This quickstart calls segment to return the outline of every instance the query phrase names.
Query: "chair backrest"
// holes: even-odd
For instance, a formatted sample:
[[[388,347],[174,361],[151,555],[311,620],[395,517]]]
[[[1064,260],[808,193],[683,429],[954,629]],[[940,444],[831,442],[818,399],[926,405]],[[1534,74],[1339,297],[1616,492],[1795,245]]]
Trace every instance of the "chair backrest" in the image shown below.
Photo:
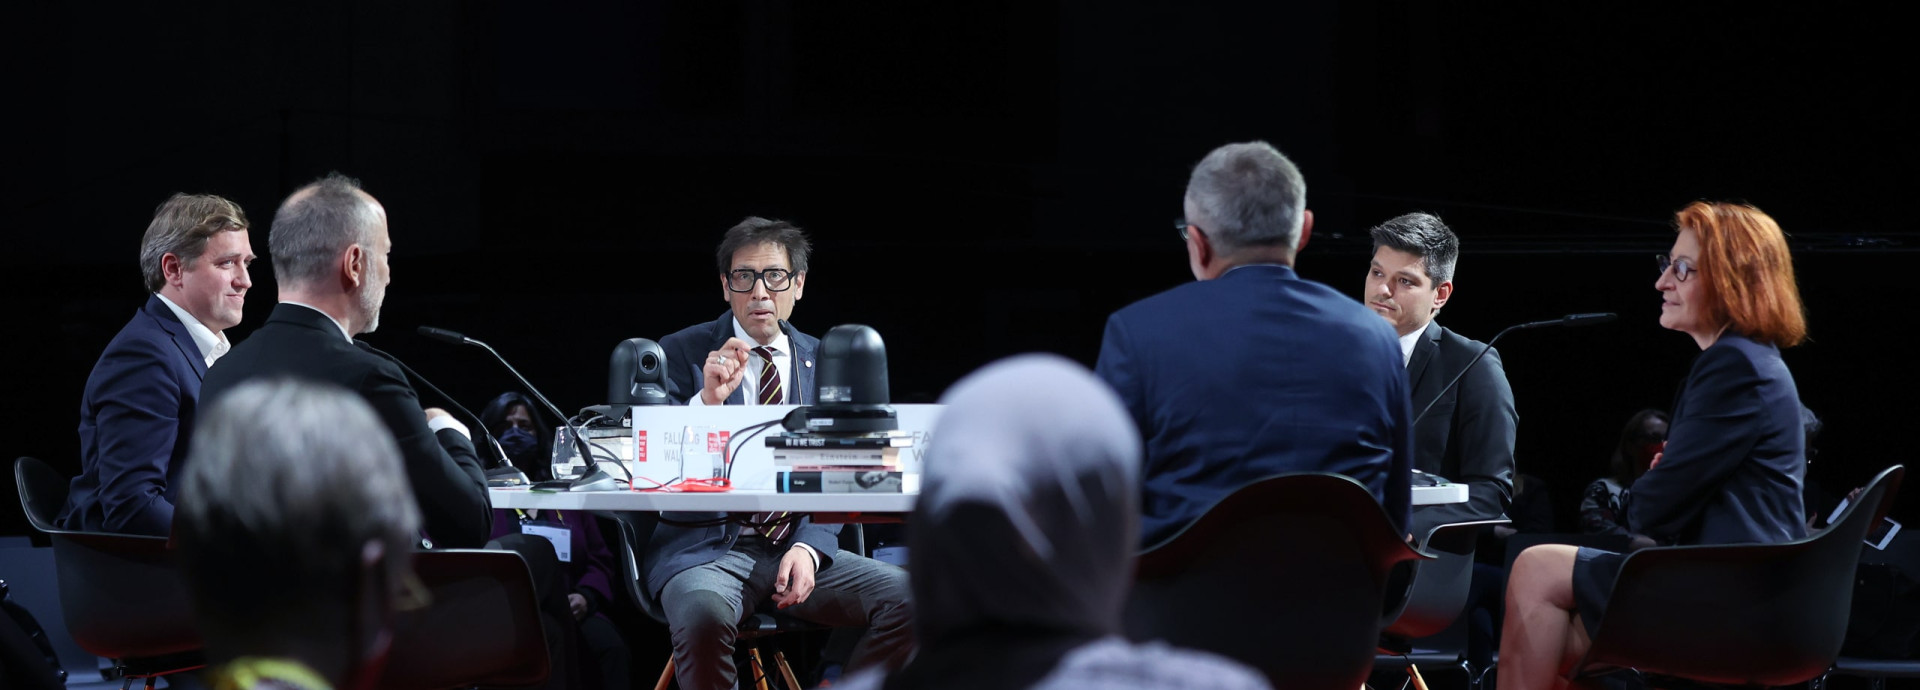
[[[1804,539],[1770,545],[1727,545],[1649,548],[1630,554],[1623,564],[1589,652],[1576,668],[1576,676],[1595,675],[1622,668],[1705,683],[1770,686],[1794,685],[1820,676],[1836,660],[1846,629],[1854,575],[1864,536],[1897,491],[1904,469],[1897,465],[1880,473],[1842,516],[1827,528]]]
[[[33,457],[20,457],[15,461],[14,472],[23,510],[35,529],[49,533],[56,530],[55,521],[66,500],[69,489],[69,481],[43,461]]]
[[[529,569],[518,553],[499,550],[441,550],[416,552],[413,567],[433,598],[427,608],[402,614],[396,623],[391,653],[380,683],[381,688],[419,690],[478,686],[495,687],[530,687],[545,684],[550,672],[549,653]]]
[[[63,618],[76,643],[91,654],[112,659],[138,659],[191,652],[204,647],[173,552],[164,537],[55,530],[49,533],[54,551]]]
[[[1211,651],[1260,669],[1278,687],[1350,690],[1365,681],[1372,664],[1381,624],[1382,599],[1388,571],[1395,563],[1426,557],[1406,544],[1369,491],[1351,478],[1333,474],[1311,473],[1281,475],[1256,481],[1233,492],[1179,533],[1140,555],[1135,585],[1126,607],[1127,634],[1135,640],[1162,639],[1175,646]]]
[[[1427,637],[1447,629],[1464,610],[1469,593],[1479,533],[1492,526],[1510,524],[1510,520],[1503,518],[1436,525],[1421,543],[1434,560],[1412,562],[1399,566],[1398,570],[1407,570],[1408,583],[1402,596],[1385,618],[1384,636],[1404,640]],[[1396,593],[1389,588],[1390,597]]]
[[[66,499],[68,480],[39,459],[23,457],[16,460],[14,470],[23,509],[34,527],[49,536],[54,551],[63,619],[76,643],[90,654],[113,659],[140,659],[193,652],[203,647],[167,538],[65,530],[53,524]]]
[[[622,582],[629,596],[641,611],[656,621],[665,623],[664,613],[646,586],[646,574],[643,568],[642,556],[658,522],[658,514],[649,512],[620,511],[595,514],[609,518],[617,523],[620,535],[616,548],[615,557],[621,568]]]

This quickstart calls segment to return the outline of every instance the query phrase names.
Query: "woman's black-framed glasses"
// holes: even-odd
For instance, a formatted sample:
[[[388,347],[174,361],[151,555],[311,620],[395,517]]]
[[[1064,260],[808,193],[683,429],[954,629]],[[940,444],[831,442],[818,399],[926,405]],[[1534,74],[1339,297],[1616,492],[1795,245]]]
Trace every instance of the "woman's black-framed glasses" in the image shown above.
[[[781,292],[790,288],[793,272],[786,269],[772,268],[759,271],[744,269],[737,269],[728,273],[728,287],[730,291],[740,293],[751,292],[756,281],[763,282],[768,292]]]
[[[1675,275],[1675,280],[1684,282],[1698,270],[1689,259],[1673,259],[1664,254],[1656,254],[1654,258],[1659,268],[1660,274],[1664,274],[1671,268]]]

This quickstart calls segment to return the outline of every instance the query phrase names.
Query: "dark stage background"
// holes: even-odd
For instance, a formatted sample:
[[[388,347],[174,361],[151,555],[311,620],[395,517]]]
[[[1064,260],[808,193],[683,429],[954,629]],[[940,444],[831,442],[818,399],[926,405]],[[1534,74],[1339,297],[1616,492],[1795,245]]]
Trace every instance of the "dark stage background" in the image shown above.
[[[1457,294],[1442,323],[1484,340],[1506,324],[1576,312],[1620,312],[1608,327],[1518,333],[1501,345],[1520,411],[1520,469],[1548,480],[1567,530],[1580,486],[1601,473],[1621,423],[1639,407],[1666,407],[1697,351],[1687,336],[1658,329],[1652,255],[1669,246],[1668,214],[1694,198],[1747,199],[1772,213],[1793,236],[1814,342],[1787,353],[1806,403],[1829,422],[1812,476],[1842,491],[1889,463],[1907,461],[1916,377],[1906,355],[1916,225],[1908,206],[1916,181],[1911,37],[1889,12],[1746,2],[1734,8],[1489,8],[1467,3],[1045,3],[653,2],[562,8],[533,3],[358,2],[305,7],[237,2],[178,7],[33,4],[10,9],[4,32],[9,81],[10,338],[3,455],[35,455],[77,472],[77,401],[94,358],[144,299],[135,254],[153,206],[175,191],[221,193],[247,208],[263,255],[273,208],[289,190],[331,169],[357,176],[388,207],[396,249],[383,329],[365,339],[402,357],[474,408],[513,384],[478,351],[433,344],[411,334],[418,324],[455,329],[492,343],[566,409],[602,402],[607,352],[623,337],[657,337],[722,311],[711,251],[723,229],[749,214],[792,219],[813,232],[817,259],[793,321],[811,334],[851,321],[875,326],[888,341],[896,401],[929,401],[969,370],[1010,353],[1051,350],[1091,365],[1110,311],[1191,278],[1172,228],[1188,168],[1215,145],[1261,137],[1289,153],[1305,170],[1318,223],[1301,272],[1356,295],[1362,285],[1368,225],[1413,209],[1440,213],[1464,238]],[[274,305],[271,267],[259,262],[245,324],[228,334],[239,341]],[[8,477],[2,533],[24,533]]]

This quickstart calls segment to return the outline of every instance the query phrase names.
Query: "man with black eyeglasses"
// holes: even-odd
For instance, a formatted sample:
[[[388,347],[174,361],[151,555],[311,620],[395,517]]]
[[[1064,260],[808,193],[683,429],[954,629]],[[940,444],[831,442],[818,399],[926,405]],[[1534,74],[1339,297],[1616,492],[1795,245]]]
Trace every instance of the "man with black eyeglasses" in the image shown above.
[[[764,526],[748,529],[735,522],[701,528],[659,524],[644,551],[647,593],[657,598],[672,636],[676,678],[683,689],[733,688],[737,679],[732,651],[739,621],[769,603],[798,618],[831,626],[866,626],[870,629],[853,651],[850,668],[872,665],[898,666],[912,650],[912,614],[905,570],[838,549],[838,525],[816,525],[808,517],[776,523],[756,514],[750,521]],[[786,405],[814,403],[814,358],[820,342],[786,322],[804,289],[811,245],[802,230],[788,222],[749,217],[727,231],[717,251],[720,288],[731,309],[713,322],[691,326],[659,340],[667,359],[667,392],[676,402],[691,405]],[[663,518],[687,524],[716,520],[718,513],[666,513]]]

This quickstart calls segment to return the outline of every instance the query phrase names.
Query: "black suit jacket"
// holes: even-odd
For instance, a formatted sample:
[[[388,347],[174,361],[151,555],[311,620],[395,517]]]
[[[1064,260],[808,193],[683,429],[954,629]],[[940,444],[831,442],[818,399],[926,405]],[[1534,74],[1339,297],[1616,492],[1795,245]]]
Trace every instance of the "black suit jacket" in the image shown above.
[[[680,527],[662,523],[655,530],[643,555],[647,569],[647,592],[655,597],[670,579],[684,570],[711,562],[733,548],[743,528],[734,522],[710,527]],[[684,404],[702,389],[701,369],[708,354],[720,348],[734,334],[732,313],[726,312],[713,322],[693,325],[659,340],[667,360],[668,394],[676,403]],[[814,360],[820,342],[783,321],[779,324],[790,340],[792,404],[812,404],[814,393]],[[838,547],[839,525],[819,525],[804,516],[795,530],[794,539],[807,544],[821,557],[820,570],[830,567]],[[664,512],[662,518],[685,522],[720,519],[722,513]],[[744,403],[742,392],[737,388],[725,403],[735,405]]]
[[[1511,389],[1497,350],[1490,351],[1444,396],[1440,391],[1466,367],[1486,344],[1464,337],[1431,321],[1416,343],[1407,365],[1413,413],[1433,405],[1414,425],[1414,468],[1467,486],[1469,495],[1467,503],[1421,506],[1411,516],[1412,533],[1424,540],[1430,528],[1444,523],[1497,518],[1504,516],[1512,501],[1515,466],[1514,451],[1518,418]]]
[[[434,433],[428,426],[418,396],[397,364],[356,346],[329,316],[309,307],[283,303],[276,306],[269,319],[245,341],[236,346],[210,370],[203,387],[203,399],[211,403],[245,381],[266,377],[293,377],[335,384],[361,394],[396,438],[428,537],[440,548],[476,548],[484,545],[491,535],[492,513],[484,475],[471,440],[451,428]]]
[[[1803,517],[1805,462],[1804,430],[1796,384],[1776,348],[1728,331],[1697,358],[1675,403],[1664,452],[1659,464],[1634,482],[1625,499],[1630,529],[1666,544],[1774,543],[1804,537],[1807,533]]]

